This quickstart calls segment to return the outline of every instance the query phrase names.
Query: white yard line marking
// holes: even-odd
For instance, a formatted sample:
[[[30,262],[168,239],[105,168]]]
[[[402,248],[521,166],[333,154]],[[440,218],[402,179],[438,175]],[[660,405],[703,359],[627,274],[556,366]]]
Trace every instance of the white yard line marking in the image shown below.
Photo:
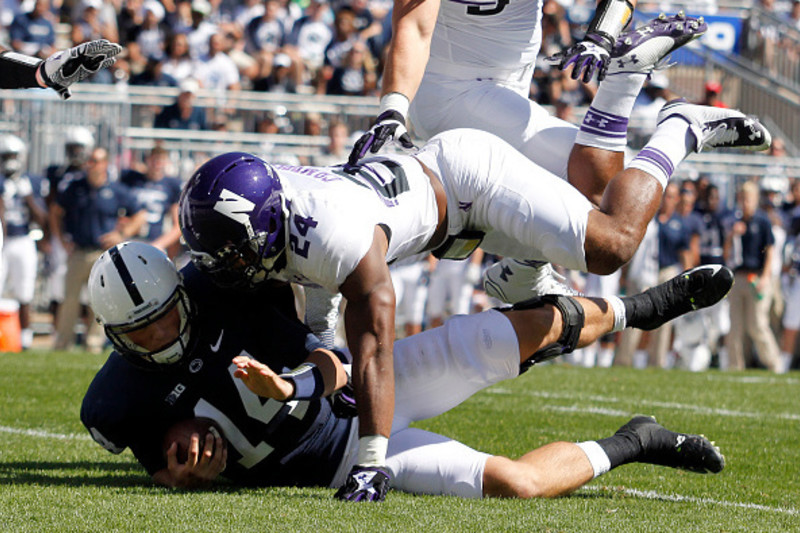
[[[486,391],[495,394],[522,394],[541,398],[600,403],[620,404],[631,403],[637,406],[636,412],[641,412],[641,406],[664,408],[695,412],[699,414],[746,418],[764,418],[765,413],[716,408],[673,402],[667,402],[635,398],[637,399],[620,398],[609,396],[602,396],[547,392],[541,391],[525,391],[521,393],[513,393],[509,389],[494,388]],[[544,409],[582,412],[596,412],[600,414],[618,414],[610,409],[604,409],[609,413],[604,413],[602,408],[592,407],[564,406],[543,406],[536,406]],[[800,414],[794,413],[775,413],[768,416],[785,420],[800,421]],[[620,412],[622,414],[629,414],[629,412]]]
[[[64,440],[92,440],[88,435],[80,434],[67,434],[53,433],[45,431],[33,429],[24,429],[5,426],[0,426],[0,433],[5,433],[18,434],[44,438],[50,438]]]
[[[722,381],[738,383],[757,384],[770,384],[768,385],[778,384],[795,385],[800,383],[800,379],[790,378],[785,378],[754,376],[735,376],[720,374],[710,374],[706,377],[708,381]]]
[[[560,406],[551,406],[545,405],[540,407],[544,410],[553,411],[568,412],[589,413],[610,416],[630,416],[632,413],[625,411],[613,409],[597,407]]]
[[[706,498],[702,498],[672,494],[661,494],[655,491],[626,488],[622,488],[595,486],[584,486],[581,490],[620,492],[628,495],[645,499],[675,502],[687,502],[753,510],[773,512],[782,514],[793,515],[800,515],[800,510],[791,508],[779,507],[775,507],[759,504],[740,502],[735,502]]]

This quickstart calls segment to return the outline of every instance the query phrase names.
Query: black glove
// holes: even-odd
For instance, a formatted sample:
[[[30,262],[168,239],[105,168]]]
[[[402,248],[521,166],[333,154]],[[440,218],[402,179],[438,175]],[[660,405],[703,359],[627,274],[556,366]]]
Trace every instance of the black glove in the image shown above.
[[[383,501],[390,487],[391,478],[386,467],[361,466],[355,465],[350,471],[344,484],[335,494],[335,498],[348,501]]]
[[[405,119],[401,113],[392,109],[388,109],[379,115],[370,129],[366,132],[356,141],[353,149],[348,159],[348,165],[354,165],[369,152],[376,153],[388,141],[395,140],[399,141],[403,148],[410,149],[414,147],[406,128]]]
[[[594,39],[588,34],[584,39],[565,50],[546,58],[548,62],[556,64],[560,70],[565,70],[568,66],[573,65],[571,79],[578,79],[583,73],[582,82],[589,83],[596,71],[598,81],[603,81],[610,61],[611,46],[603,38]]]
[[[116,60],[115,56],[123,50],[121,46],[104,39],[100,39],[81,44],[69,49],[57,52],[46,59],[39,66],[39,73],[47,86],[57,91],[63,100],[68,99],[71,95],[68,87],[74,83],[81,81],[86,78],[104,68],[110,67]]]
[[[357,416],[357,409],[354,390],[349,377],[346,385],[333,393],[330,397],[331,407],[334,414],[340,418],[352,418]]]

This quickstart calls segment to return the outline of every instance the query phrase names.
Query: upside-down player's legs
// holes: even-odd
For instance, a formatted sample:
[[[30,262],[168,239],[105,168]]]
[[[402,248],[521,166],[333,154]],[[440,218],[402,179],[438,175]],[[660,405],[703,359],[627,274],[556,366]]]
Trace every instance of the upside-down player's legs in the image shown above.
[[[514,87],[491,80],[470,80],[456,79],[427,73],[410,107],[410,118],[416,133],[426,139],[448,130],[460,128],[473,128],[492,133],[513,146],[529,159],[562,179],[567,179],[567,164],[578,130],[576,126],[551,115],[541,106]]]
[[[460,129],[446,132],[436,136],[416,155],[419,159],[441,177],[448,194],[448,214],[449,234],[455,234],[465,229],[487,232],[480,247],[488,252],[514,258],[542,260],[585,271],[584,242],[587,217],[592,208],[588,200],[572,186],[531,161],[504,141],[486,132],[468,129]]]

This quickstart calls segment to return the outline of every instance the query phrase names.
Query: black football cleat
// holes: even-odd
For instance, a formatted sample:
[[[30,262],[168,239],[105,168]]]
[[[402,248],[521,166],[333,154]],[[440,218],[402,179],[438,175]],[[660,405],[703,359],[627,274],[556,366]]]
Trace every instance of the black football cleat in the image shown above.
[[[653,417],[640,415],[633,418],[619,429],[615,435],[632,434],[637,438],[641,446],[640,455],[634,460],[638,462],[659,465],[686,470],[697,473],[719,473],[725,467],[725,460],[718,447],[704,436],[672,432],[659,424]]]
[[[663,283],[634,296],[622,298],[626,311],[626,326],[646,330],[653,330],[671,320],[687,313],[714,305],[725,297],[732,287],[734,280],[733,271],[722,265],[703,265],[686,271]]]

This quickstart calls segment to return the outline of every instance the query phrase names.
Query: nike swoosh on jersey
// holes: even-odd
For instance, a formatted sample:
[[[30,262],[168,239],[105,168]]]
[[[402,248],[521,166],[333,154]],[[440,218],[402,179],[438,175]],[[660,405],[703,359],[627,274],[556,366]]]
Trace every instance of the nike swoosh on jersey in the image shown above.
[[[219,337],[216,343],[210,346],[211,351],[215,353],[218,351],[221,345],[222,339],[224,334],[224,330],[221,330]]]

